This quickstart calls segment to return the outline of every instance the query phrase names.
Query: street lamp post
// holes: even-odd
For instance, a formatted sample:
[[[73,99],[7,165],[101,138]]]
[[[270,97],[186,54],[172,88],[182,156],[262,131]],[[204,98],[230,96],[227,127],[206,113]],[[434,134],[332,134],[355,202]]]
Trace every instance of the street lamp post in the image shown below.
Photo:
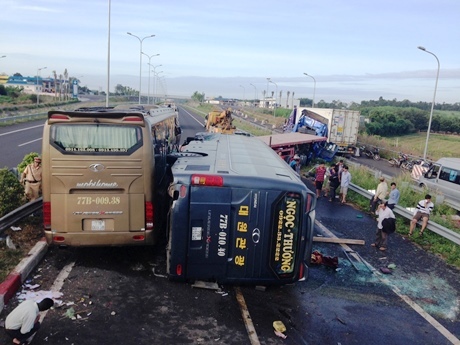
[[[150,68],[149,68],[148,85],[148,91],[147,104],[150,104],[150,75]],[[150,62],[152,57],[161,55],[159,54],[155,54],[150,56],[142,52],[143,55],[147,56],[149,60],[148,65],[151,66],[151,64]]]
[[[437,69],[437,73],[434,91],[433,99],[431,108],[429,121],[428,126],[426,141],[424,150],[423,159],[426,159],[427,151],[432,120],[433,114],[436,95],[438,81],[440,68],[440,63],[438,57],[433,53],[427,50],[423,47],[422,46],[418,46],[417,48],[423,51],[432,55],[436,58],[438,67]]]
[[[163,96],[165,100],[168,98],[168,85],[166,83],[166,79],[164,75],[163,75],[158,78],[157,79],[161,88],[163,91]],[[164,71],[161,71],[157,73],[160,73]]]
[[[163,71],[158,71],[160,72],[154,72],[154,94],[153,101],[155,105],[156,94],[156,90],[157,80],[160,78],[158,78],[160,73],[163,73]]]
[[[42,69],[46,69],[48,67],[41,67],[43,68],[38,68],[37,71],[37,105],[39,105],[39,74]]]
[[[155,104],[156,92],[156,76],[157,78],[156,68],[162,66],[161,64],[156,66],[151,66],[151,65],[149,66],[153,68],[154,78],[154,82],[153,99],[153,104]],[[162,72],[157,72],[160,73]]]
[[[106,107],[109,107],[110,84],[110,52],[111,32],[111,0],[108,0],[108,28],[107,59],[107,72],[106,89],[107,93],[106,94]]]
[[[275,82],[271,81],[270,82],[274,84],[275,84],[275,95],[274,99],[275,99],[274,105],[274,109],[273,114],[275,118],[276,116],[275,112],[276,110],[276,105],[277,101],[276,103],[277,91],[277,84]]]
[[[166,79],[164,75],[161,76],[157,78],[159,85],[163,91],[163,96],[165,100],[168,98],[168,86],[166,83]],[[162,71],[161,71],[157,73],[157,75],[158,77],[158,74],[164,72]]]
[[[267,92],[265,97],[266,98],[268,97],[269,87],[270,78],[266,78],[267,80]],[[267,104],[267,108],[269,108],[269,106],[268,106],[269,104]],[[265,98],[264,100],[265,103]]]
[[[313,97],[312,102],[312,108],[314,108],[314,103],[316,88],[316,81],[314,77],[306,73],[303,74],[310,77],[313,79],[314,83]]]
[[[245,87],[241,85],[238,85],[243,88],[243,105],[244,107],[245,99]]]
[[[142,46],[143,40],[147,39],[148,38],[155,37],[155,35],[151,35],[141,38],[129,32],[127,32],[127,34],[134,37],[138,39],[140,44],[140,66],[139,85],[139,106],[141,103],[141,89],[142,71]]]
[[[255,91],[254,98],[254,105],[255,107],[255,103],[257,98],[257,90],[256,86],[251,83],[249,84],[254,87]]]

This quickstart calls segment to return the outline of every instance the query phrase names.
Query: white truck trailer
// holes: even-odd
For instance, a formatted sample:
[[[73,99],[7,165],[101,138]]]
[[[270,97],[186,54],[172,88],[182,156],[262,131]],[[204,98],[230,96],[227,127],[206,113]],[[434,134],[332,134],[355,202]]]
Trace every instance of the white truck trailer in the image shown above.
[[[317,135],[323,137],[327,137],[328,145],[328,150],[335,150],[337,154],[346,155],[354,155],[356,152],[356,147],[358,135],[360,119],[360,112],[351,110],[341,109],[315,108],[309,108],[299,107],[297,110],[297,121],[293,128],[293,132],[300,132]]]

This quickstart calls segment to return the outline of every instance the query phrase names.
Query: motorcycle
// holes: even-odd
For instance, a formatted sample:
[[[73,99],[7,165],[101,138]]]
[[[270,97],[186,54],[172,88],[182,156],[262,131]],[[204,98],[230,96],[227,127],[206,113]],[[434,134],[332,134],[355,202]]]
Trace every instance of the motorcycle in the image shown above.
[[[379,149],[376,147],[372,150],[365,148],[364,153],[365,154],[367,158],[371,158],[375,160],[380,160]]]
[[[389,159],[389,162],[390,166],[395,167],[393,166],[400,167],[401,167],[407,163],[408,163],[408,157],[406,154],[400,153],[398,157],[399,158],[393,158]]]

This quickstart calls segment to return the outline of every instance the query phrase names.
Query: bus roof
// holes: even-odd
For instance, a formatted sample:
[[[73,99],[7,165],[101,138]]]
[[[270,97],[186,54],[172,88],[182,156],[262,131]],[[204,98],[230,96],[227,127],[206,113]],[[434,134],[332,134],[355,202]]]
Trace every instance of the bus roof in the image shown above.
[[[105,108],[96,110],[91,108],[85,108],[85,109],[73,111],[61,111],[57,110],[48,112],[48,119],[52,118],[57,119],[57,115],[63,115],[64,117],[60,119],[65,120],[66,115],[69,119],[72,118],[85,118],[92,117],[113,119],[126,117],[127,116],[132,116],[143,117],[144,113],[140,111],[115,111],[112,109]]]
[[[203,136],[203,140],[193,140],[185,147],[184,156],[187,152],[191,155],[184,157],[180,157],[173,166],[173,174],[179,174],[184,173],[215,174],[231,176],[242,176],[262,178],[274,178],[287,181],[291,181],[300,182],[299,177],[291,167],[270,148],[260,140],[253,137],[228,134],[214,133],[215,134]],[[200,157],[199,153],[206,154]]]

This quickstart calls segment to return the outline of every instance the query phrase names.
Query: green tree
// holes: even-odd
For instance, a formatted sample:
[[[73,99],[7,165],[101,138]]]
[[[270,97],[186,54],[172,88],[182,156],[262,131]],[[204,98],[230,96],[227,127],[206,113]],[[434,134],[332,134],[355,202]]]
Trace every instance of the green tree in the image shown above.
[[[197,91],[195,91],[191,97],[192,100],[202,103],[203,102],[205,98],[205,94],[204,93],[200,93]]]

